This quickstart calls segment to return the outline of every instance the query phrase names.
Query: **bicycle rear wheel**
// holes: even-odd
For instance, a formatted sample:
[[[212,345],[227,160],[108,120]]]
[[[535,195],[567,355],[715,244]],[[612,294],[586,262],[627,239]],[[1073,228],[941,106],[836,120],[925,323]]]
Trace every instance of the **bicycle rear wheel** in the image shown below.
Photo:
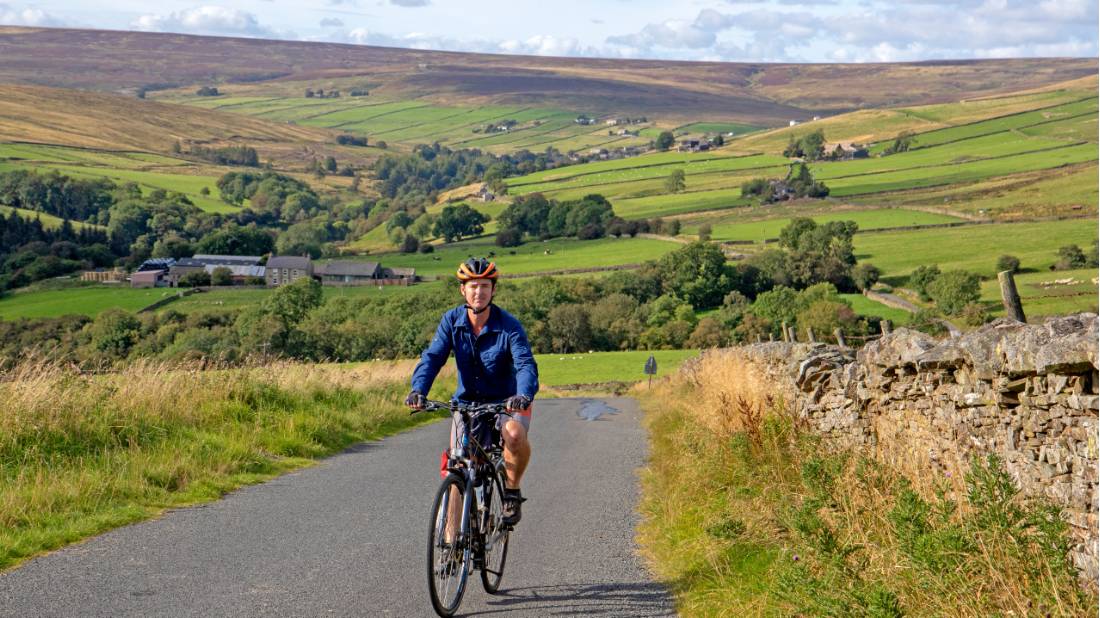
[[[494,471],[487,480],[484,501],[485,509],[480,528],[483,541],[483,555],[481,577],[484,589],[491,594],[497,593],[502,579],[507,555],[510,529],[504,524],[502,477]]]
[[[439,616],[448,617],[453,615],[462,600],[468,576],[471,559],[471,548],[461,534],[462,507],[466,481],[453,474],[446,477],[440,487],[434,502],[428,544],[427,567],[430,597],[434,609]]]

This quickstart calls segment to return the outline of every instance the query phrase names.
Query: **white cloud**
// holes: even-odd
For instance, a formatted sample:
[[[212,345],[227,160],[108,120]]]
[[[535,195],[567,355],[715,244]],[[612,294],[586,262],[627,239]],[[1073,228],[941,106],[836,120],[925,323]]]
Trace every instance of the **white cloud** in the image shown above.
[[[232,35],[255,37],[280,37],[275,31],[261,24],[254,14],[236,9],[210,5],[205,5],[166,14],[147,14],[140,17],[131,24],[134,29],[144,31]]]
[[[67,25],[64,21],[51,15],[43,10],[33,6],[26,6],[18,8],[0,2],[0,24],[9,25],[47,27],[57,27]]]
[[[338,18],[324,18],[320,20],[319,26],[324,27],[341,27],[345,25],[342,20]]]
[[[390,0],[390,4],[398,6],[407,7],[422,7],[430,5],[430,0]]]

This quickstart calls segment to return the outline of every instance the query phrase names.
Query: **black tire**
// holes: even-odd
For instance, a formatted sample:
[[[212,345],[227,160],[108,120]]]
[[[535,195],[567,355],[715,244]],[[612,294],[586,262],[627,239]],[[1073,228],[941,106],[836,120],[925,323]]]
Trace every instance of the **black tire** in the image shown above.
[[[451,473],[445,478],[439,489],[433,505],[427,552],[427,571],[430,597],[434,609],[439,616],[446,617],[452,616],[458,608],[464,594],[471,563],[471,550],[470,543],[461,541],[458,529],[454,531],[452,538],[459,542],[447,543],[445,539],[445,528],[449,506],[452,499],[458,499],[460,511],[465,489],[465,479]],[[456,491],[456,495],[452,497],[452,489]]]
[[[483,519],[479,527],[483,540],[481,578],[485,591],[493,595],[498,592],[503,575],[507,554],[510,530],[503,522],[503,491],[502,478],[495,473],[489,477],[484,499],[486,508]]]

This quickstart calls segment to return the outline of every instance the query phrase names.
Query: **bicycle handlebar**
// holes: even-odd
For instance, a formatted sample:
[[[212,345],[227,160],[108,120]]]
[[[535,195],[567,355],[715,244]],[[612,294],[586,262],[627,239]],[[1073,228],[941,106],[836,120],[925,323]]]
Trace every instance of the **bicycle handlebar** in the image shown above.
[[[425,406],[418,410],[412,410],[409,414],[414,414],[421,411],[432,411],[443,410],[461,413],[464,417],[476,418],[494,413],[512,416],[506,409],[505,405],[500,403],[492,404],[465,404],[455,401],[447,402],[431,400],[425,400]]]

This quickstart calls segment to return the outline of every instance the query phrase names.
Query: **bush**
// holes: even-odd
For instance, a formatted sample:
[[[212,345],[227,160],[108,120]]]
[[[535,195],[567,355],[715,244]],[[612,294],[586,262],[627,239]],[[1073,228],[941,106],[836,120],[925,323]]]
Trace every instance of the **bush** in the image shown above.
[[[192,287],[207,286],[211,285],[211,275],[203,270],[184,274],[179,280],[178,287]]]
[[[403,239],[400,246],[400,251],[403,253],[415,253],[419,248],[420,243],[418,238],[411,234],[406,234]]]
[[[210,284],[216,286],[225,286],[232,285],[232,271],[227,267],[216,267],[210,275]]]
[[[928,286],[937,278],[942,274],[937,265],[921,265],[910,274],[909,279],[909,284],[917,293],[921,299],[927,301],[931,299],[928,293]]]
[[[1059,258],[1054,267],[1055,270],[1067,270],[1084,268],[1088,266],[1088,260],[1082,249],[1077,244],[1060,247],[1057,254]]]
[[[853,282],[860,291],[871,289],[877,282],[881,275],[881,271],[876,267],[869,263],[860,263],[853,268],[852,275]]]
[[[989,314],[985,305],[979,302],[972,302],[965,305],[962,310],[960,316],[965,324],[969,326],[977,327],[982,325],[989,321]]]
[[[419,252],[423,254],[429,254],[434,252],[434,246],[427,242],[422,242],[419,248]]]
[[[952,270],[944,273],[935,279],[928,287],[928,294],[935,303],[939,310],[948,315],[959,315],[967,304],[977,301],[980,297],[980,281],[977,275],[961,270]]]
[[[998,272],[1009,271],[1013,273],[1019,272],[1020,265],[1020,261],[1017,257],[1010,255],[1001,255],[996,262],[996,271]]]

